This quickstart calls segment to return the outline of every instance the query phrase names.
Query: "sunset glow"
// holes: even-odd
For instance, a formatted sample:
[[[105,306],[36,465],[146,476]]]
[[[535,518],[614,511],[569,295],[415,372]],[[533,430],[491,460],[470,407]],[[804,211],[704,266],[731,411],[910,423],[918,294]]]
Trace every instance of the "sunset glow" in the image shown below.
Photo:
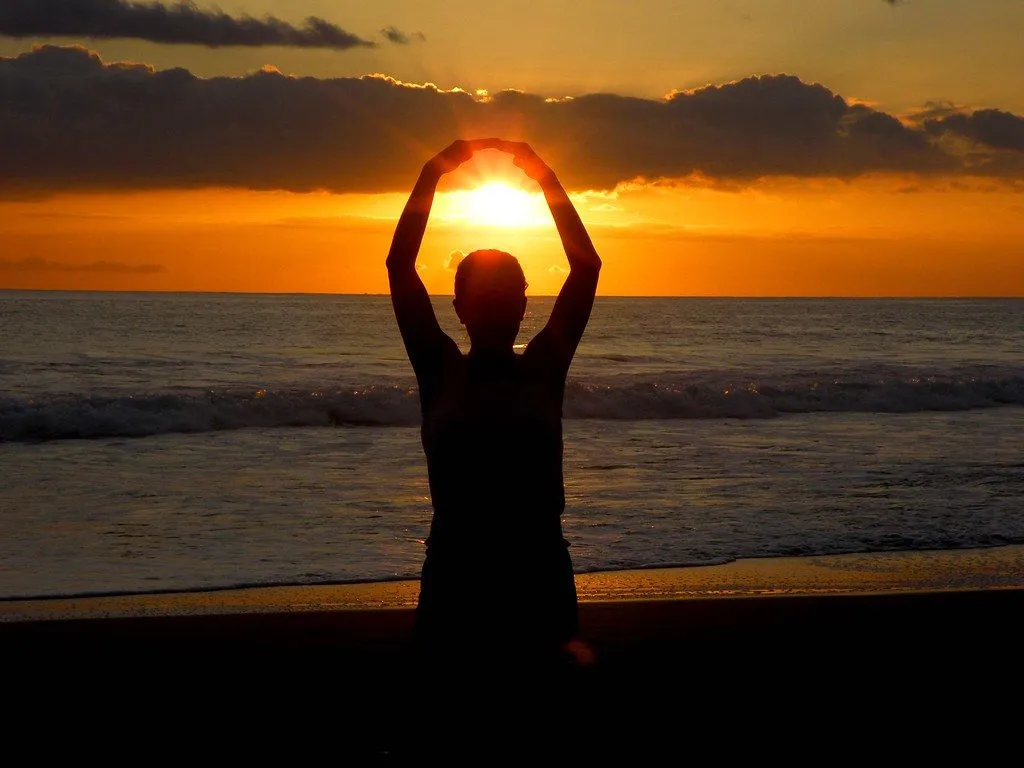
[[[639,0],[629,15],[609,0],[587,2],[585,36],[571,3],[539,24],[510,9],[445,2],[442,14],[410,0],[345,8],[319,0],[245,0],[216,23],[237,26],[238,45],[208,38],[210,25],[195,24],[192,45],[167,44],[157,16],[103,35],[67,33],[81,20],[40,17],[31,37],[0,17],[0,92],[18,94],[0,125],[0,289],[47,289],[383,293],[388,289],[383,262],[394,226],[424,161],[456,138],[494,137],[528,142],[553,169],[573,200],[605,264],[599,291],[605,295],[1024,295],[1024,100],[1015,73],[1024,70],[1024,50],[1012,32],[1024,25],[1024,5],[988,0],[936,10],[926,3],[821,1],[810,11],[766,10],[760,0],[725,4]],[[523,259],[532,293],[557,293],[567,264],[540,188],[502,150],[483,150],[439,186],[417,269],[431,292],[451,291],[451,254],[501,246]],[[271,16],[299,26],[310,16],[326,19],[327,38],[311,28],[299,44],[264,44],[245,19]],[[901,51],[901,67],[889,66],[894,45]]]
[[[542,226],[551,224],[551,218],[540,193],[531,193],[501,181],[488,181],[472,189],[455,191],[447,194],[443,202],[439,201],[436,215],[450,220],[464,222],[471,225],[508,228]]]

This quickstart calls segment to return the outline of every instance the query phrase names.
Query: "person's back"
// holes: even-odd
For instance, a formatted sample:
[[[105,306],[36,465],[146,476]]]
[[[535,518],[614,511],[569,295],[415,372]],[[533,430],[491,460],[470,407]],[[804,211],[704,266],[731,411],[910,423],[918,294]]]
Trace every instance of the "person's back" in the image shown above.
[[[565,503],[562,470],[562,403],[567,372],[592,307],[601,262],[566,194],[552,173],[526,145],[486,139],[479,142],[457,142],[426,164],[397,228],[387,263],[395,312],[420,387],[422,430],[433,510],[415,622],[420,647],[433,662],[507,668],[562,660],[579,630],[574,576],[560,522]],[[471,351],[464,355],[452,339],[441,331],[414,265],[438,179],[467,160],[478,148],[513,152],[517,164],[542,185],[572,267],[546,326],[518,355],[513,347],[526,308],[526,282],[516,258],[499,250],[474,251],[460,263],[455,280],[455,309],[470,335]]]
[[[562,474],[561,398],[564,386],[539,343],[530,345],[522,355],[481,359],[473,354],[450,358],[440,379],[422,401],[422,436],[434,509],[421,590],[418,618],[421,632],[442,632],[457,639],[485,634],[491,643],[516,647],[568,642],[578,630],[572,569],[560,527],[564,501]]]
[[[523,354],[450,354],[432,381],[429,373],[421,377],[422,437],[427,462],[434,513],[432,536],[438,540],[471,526],[487,531],[492,529],[529,532],[548,528],[564,510],[562,467],[562,402],[565,380],[545,349],[541,338],[531,342]]]

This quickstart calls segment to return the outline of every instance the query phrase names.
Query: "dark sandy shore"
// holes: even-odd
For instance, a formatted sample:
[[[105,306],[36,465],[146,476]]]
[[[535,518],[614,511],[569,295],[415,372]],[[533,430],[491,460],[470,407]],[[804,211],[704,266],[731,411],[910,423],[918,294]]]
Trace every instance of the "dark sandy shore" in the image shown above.
[[[594,662],[553,678],[473,672],[469,680],[426,680],[414,662],[410,633],[417,582],[254,589],[0,602],[0,646],[6,666],[6,697],[19,713],[41,713],[22,724],[29,731],[41,723],[113,728],[127,743],[161,741],[171,750],[203,738],[232,754],[268,755],[315,745],[359,761],[394,761],[429,751],[458,764],[505,764],[500,755],[570,754],[601,762],[600,757],[674,754],[687,763],[693,748],[720,750],[720,756],[762,750],[783,759],[794,750],[829,748],[829,759],[870,752],[956,757],[956,750],[972,750],[973,759],[1016,734],[1021,695],[1024,600],[1024,546],[997,549],[751,560],[710,567],[598,573],[577,576],[583,626]]]

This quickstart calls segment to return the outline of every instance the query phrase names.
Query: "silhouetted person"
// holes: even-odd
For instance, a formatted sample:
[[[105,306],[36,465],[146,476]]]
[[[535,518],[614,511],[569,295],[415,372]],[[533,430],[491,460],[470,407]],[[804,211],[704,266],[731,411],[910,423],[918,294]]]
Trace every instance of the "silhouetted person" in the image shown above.
[[[417,642],[434,669],[473,671],[486,675],[504,670],[535,669],[549,662],[572,664],[580,630],[573,569],[560,523],[565,504],[562,467],[562,404],[567,373],[593,307],[601,262],[579,217],[555,173],[524,143],[484,139],[455,142],[425,164],[396,228],[387,263],[392,301],[402,336],[418,382],[422,416],[421,436],[427,463],[433,511],[416,612]],[[513,154],[514,163],[541,186],[571,267],[546,325],[518,355],[513,348],[527,304],[525,277],[517,259],[497,249],[473,251],[457,266],[453,305],[470,338],[471,350],[466,355],[440,327],[415,265],[439,179],[485,148]]]

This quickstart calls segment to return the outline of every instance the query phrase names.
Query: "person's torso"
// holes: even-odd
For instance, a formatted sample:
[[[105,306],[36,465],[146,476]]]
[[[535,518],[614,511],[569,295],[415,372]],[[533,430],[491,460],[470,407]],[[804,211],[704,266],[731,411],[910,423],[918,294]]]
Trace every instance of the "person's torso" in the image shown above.
[[[431,539],[490,533],[499,529],[508,537],[531,537],[536,531],[549,530],[560,536],[559,517],[564,508],[562,464],[562,402],[565,381],[537,354],[525,353],[495,360],[481,360],[459,354],[448,356],[430,383],[421,387],[422,439],[427,461],[434,515]]]

